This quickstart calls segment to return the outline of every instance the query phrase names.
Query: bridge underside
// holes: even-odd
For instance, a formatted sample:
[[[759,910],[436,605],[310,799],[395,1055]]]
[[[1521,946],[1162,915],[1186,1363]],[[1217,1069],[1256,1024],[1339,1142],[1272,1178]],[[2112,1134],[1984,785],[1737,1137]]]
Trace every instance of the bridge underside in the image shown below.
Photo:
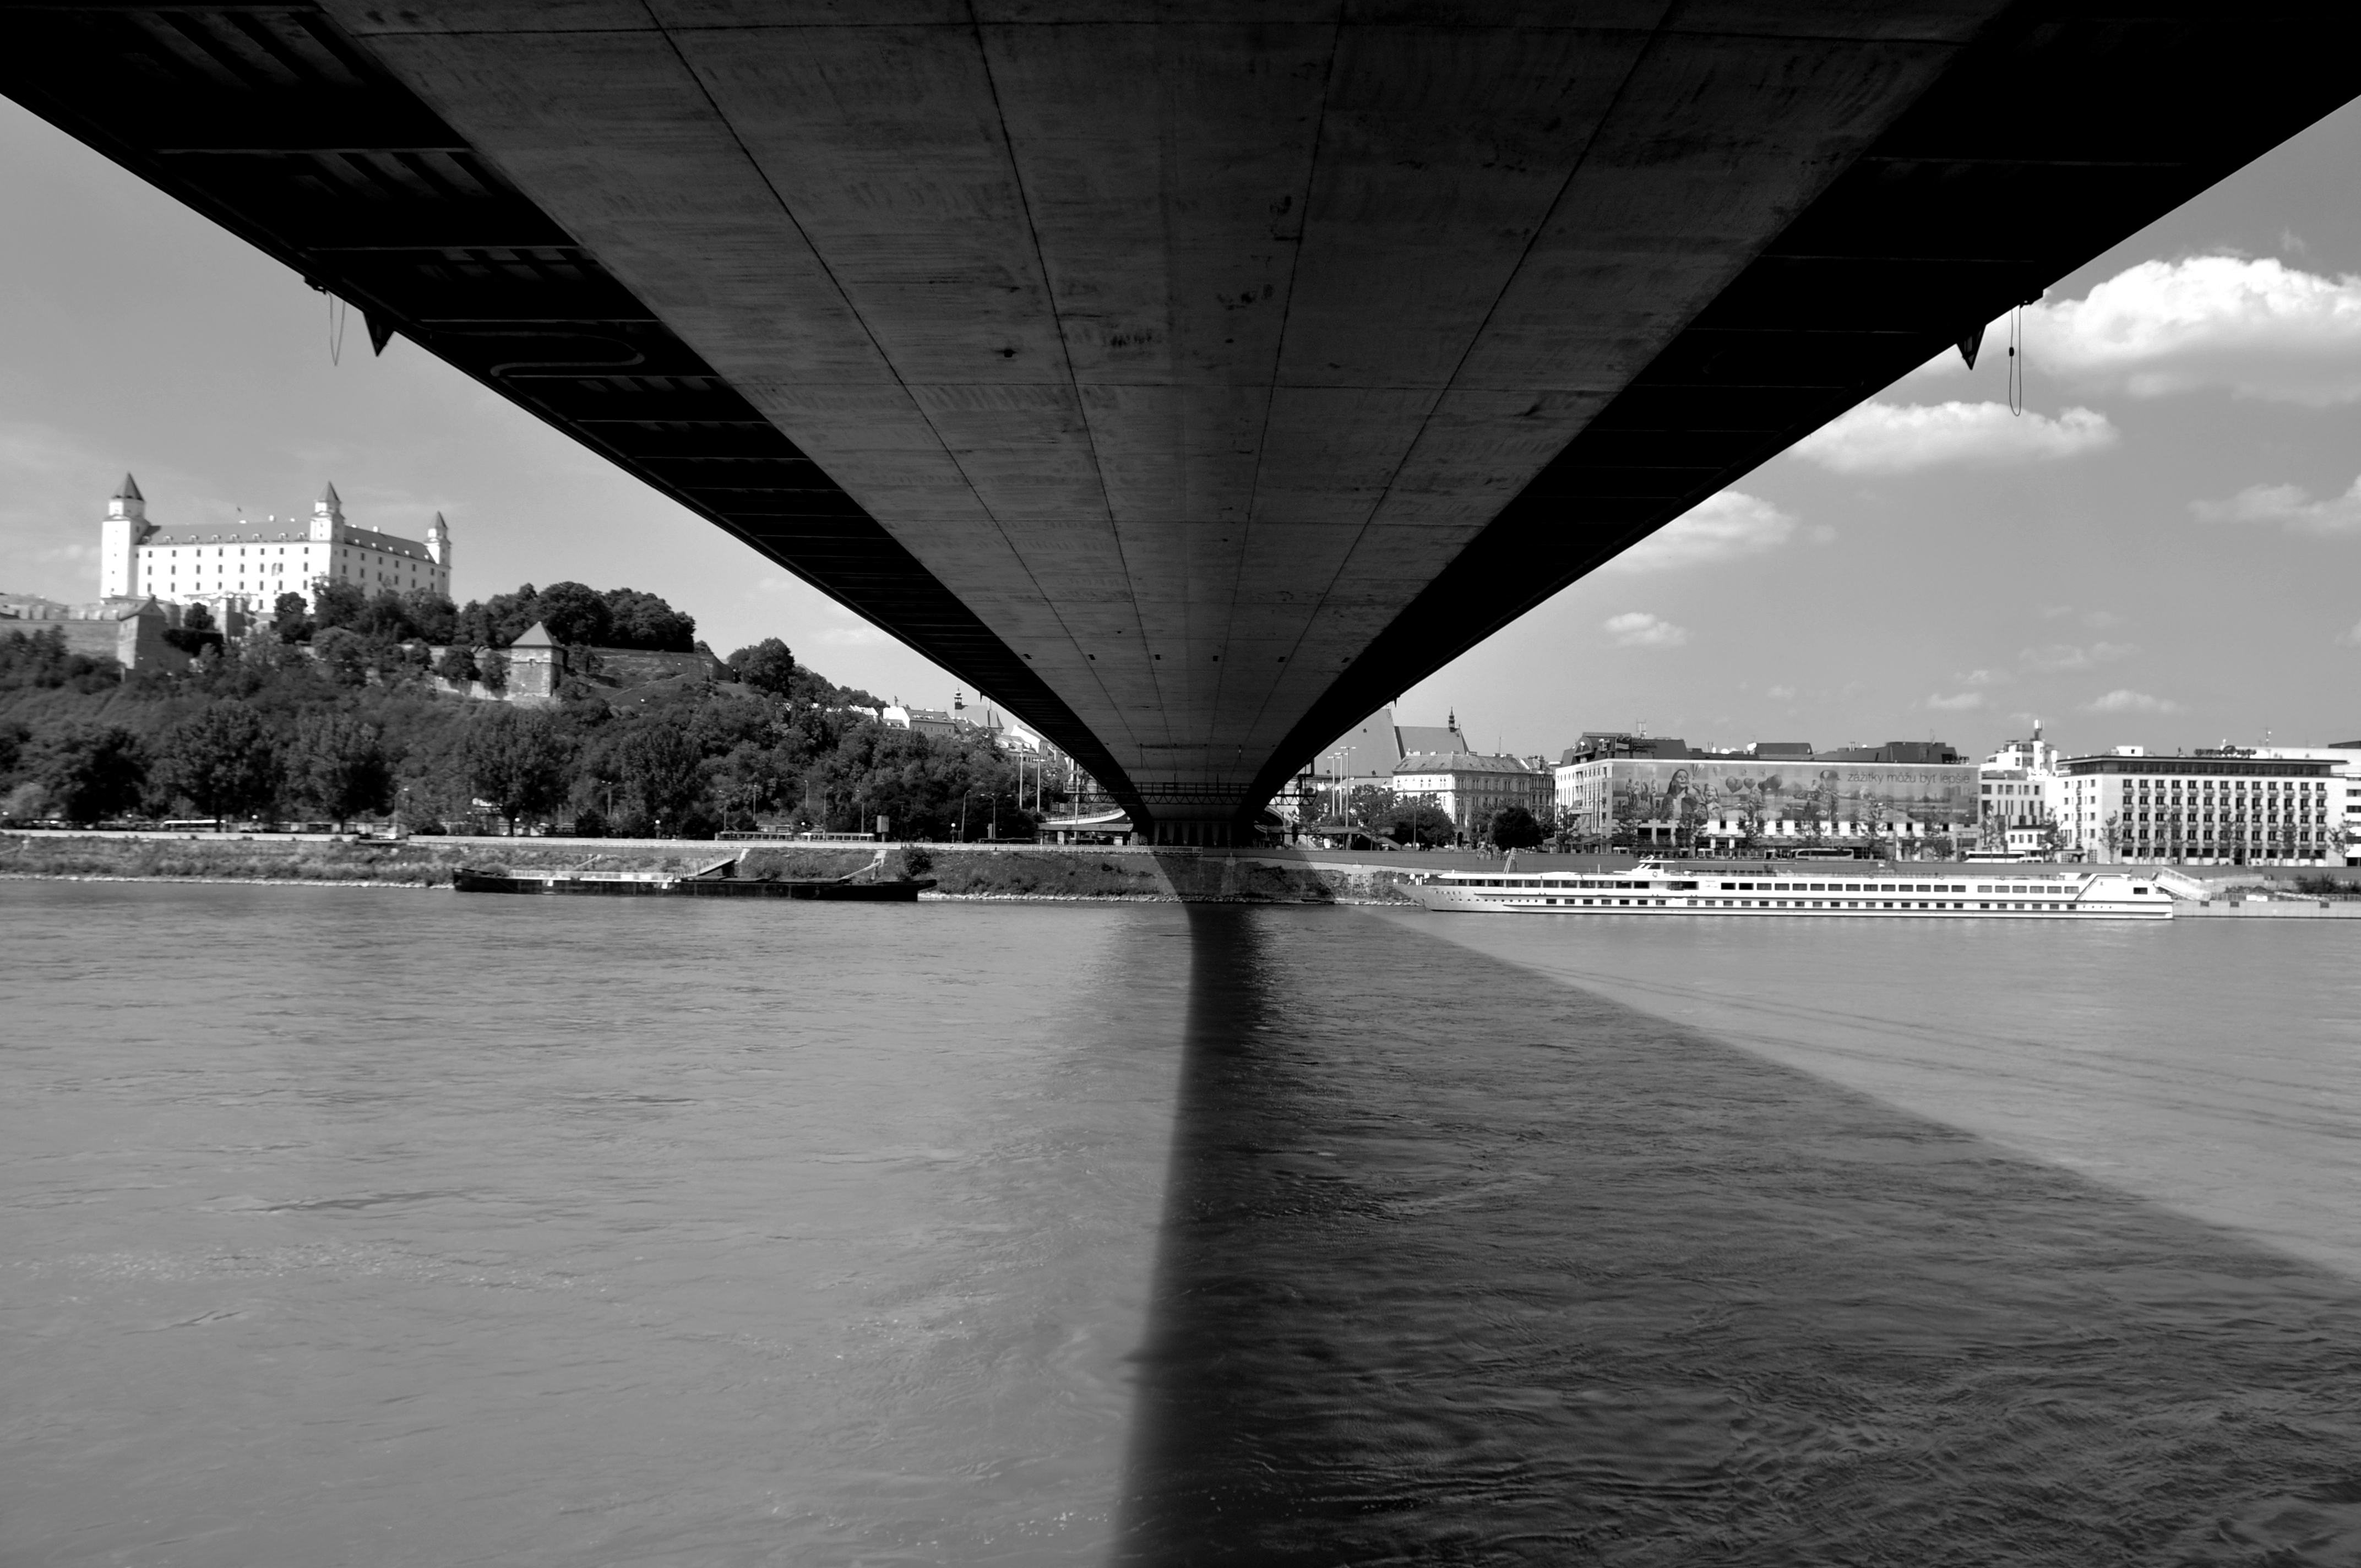
[[[0,5],[0,89],[703,515],[1039,725],[1169,842],[1225,842],[1293,771],[1360,715],[1872,391],[2334,107],[2361,88],[2361,16],[2349,7],[1937,0],[1614,0],[1557,8],[1483,5],[826,4],[824,0],[324,0],[259,5]]]

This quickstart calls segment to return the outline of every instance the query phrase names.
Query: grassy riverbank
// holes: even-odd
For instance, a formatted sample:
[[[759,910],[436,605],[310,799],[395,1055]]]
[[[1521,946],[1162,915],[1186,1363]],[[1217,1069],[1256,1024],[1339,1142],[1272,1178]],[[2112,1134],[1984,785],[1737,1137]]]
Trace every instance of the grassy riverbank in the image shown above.
[[[294,837],[164,836],[27,832],[0,835],[0,876],[302,883],[447,887],[461,864],[539,872],[586,866],[612,871],[685,871],[736,852],[736,846],[707,842],[421,838],[396,843]],[[1185,850],[968,846],[896,847],[888,858],[889,875],[912,872],[936,878],[942,896],[982,899],[1136,899],[1263,903],[1400,902],[1402,870],[1306,861],[1294,856],[1240,857]],[[868,848],[762,847],[749,849],[741,873],[770,879],[845,875],[869,863]]]

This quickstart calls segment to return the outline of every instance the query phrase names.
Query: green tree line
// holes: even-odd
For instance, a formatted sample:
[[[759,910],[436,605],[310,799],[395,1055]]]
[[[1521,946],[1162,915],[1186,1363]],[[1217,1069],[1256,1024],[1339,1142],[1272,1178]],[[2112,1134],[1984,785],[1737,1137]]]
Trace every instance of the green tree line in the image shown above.
[[[135,817],[354,822],[395,815],[423,831],[497,820],[512,828],[546,826],[593,835],[705,837],[762,819],[840,831],[873,828],[883,815],[894,838],[1026,837],[1035,819],[1036,779],[982,735],[940,740],[886,727],[859,708],[881,707],[868,693],[836,686],[798,663],[775,638],[731,654],[729,678],[660,683],[615,704],[574,682],[555,706],[533,709],[464,699],[434,688],[415,640],[383,623],[313,629],[312,651],[269,636],[209,646],[186,673],[133,673],[69,652],[59,630],[0,633],[0,817],[90,823]]]

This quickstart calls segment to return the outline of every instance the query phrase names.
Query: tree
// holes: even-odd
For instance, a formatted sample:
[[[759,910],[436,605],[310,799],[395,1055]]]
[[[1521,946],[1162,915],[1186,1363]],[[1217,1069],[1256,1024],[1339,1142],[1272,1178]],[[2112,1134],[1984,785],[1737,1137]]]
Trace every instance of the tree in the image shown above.
[[[676,826],[703,794],[702,755],[679,726],[653,718],[635,721],[618,740],[613,751],[618,779],[645,820],[653,826],[669,822]]]
[[[349,627],[360,620],[368,602],[366,593],[357,583],[344,579],[330,579],[315,589],[313,620],[315,628]]]
[[[1345,793],[1341,817],[1346,824],[1365,828],[1373,833],[1382,833],[1391,825],[1399,805],[1396,792],[1387,785],[1376,784],[1360,784],[1353,786]]]
[[[612,627],[613,616],[606,598],[583,584],[563,580],[539,591],[536,616],[555,641],[563,645],[607,645]]]
[[[41,820],[52,814],[47,790],[38,782],[26,781],[15,785],[0,797],[0,821],[18,822]]]
[[[478,678],[478,671],[474,651],[463,644],[455,643],[446,648],[434,666],[434,673],[446,681],[464,686]]]
[[[309,641],[314,630],[306,596],[296,591],[279,594],[274,602],[272,630],[283,644]]]
[[[2046,861],[2058,861],[2067,846],[2069,835],[2064,826],[2058,821],[2054,814],[2045,809],[2038,824],[2041,830],[2042,859]]]
[[[794,688],[796,667],[790,650],[780,639],[774,637],[733,652],[727,662],[745,685],[774,696],[786,697]]]
[[[27,686],[49,688],[69,687],[86,694],[118,685],[122,673],[113,659],[93,659],[69,650],[62,627],[53,625],[33,634],[13,630],[0,637],[0,689]]]
[[[416,637],[431,644],[450,644],[456,639],[457,609],[448,597],[432,589],[421,588],[408,591],[401,596],[403,613]]]
[[[1451,844],[1456,839],[1456,827],[1450,816],[1439,807],[1422,800],[1412,800],[1398,804],[1386,829],[1387,835],[1398,842],[1415,843],[1423,847],[1438,847]]]
[[[501,707],[477,717],[468,729],[464,748],[466,767],[474,792],[505,819],[510,834],[514,835],[520,818],[544,815],[566,800],[573,749],[554,718],[544,711]]]
[[[617,588],[602,596],[609,609],[610,646],[657,652],[692,652],[695,646],[695,618],[675,609],[660,597],[627,588]]]
[[[52,809],[69,820],[85,824],[136,809],[142,797],[148,768],[138,737],[120,726],[79,726],[47,740],[33,758],[35,778],[44,788]]]
[[[1731,786],[1730,792],[1740,823],[1740,848],[1742,853],[1759,847],[1765,817],[1763,786],[1757,783],[1741,783]]]
[[[203,603],[192,603],[184,607],[180,626],[167,629],[163,634],[166,643],[194,658],[225,647],[225,638],[214,627],[214,617]]]
[[[1542,825],[1530,809],[1521,805],[1511,804],[1497,808],[1486,827],[1489,841],[1501,850],[1538,847],[1546,836]]]
[[[494,596],[489,601],[471,601],[456,614],[454,640],[477,647],[502,647],[533,624],[538,599],[537,590],[528,582],[516,594]]]
[[[374,661],[369,642],[357,631],[347,626],[336,625],[321,628],[313,636],[311,645],[323,671],[340,685],[354,686],[365,685]]]
[[[486,688],[495,694],[504,694],[507,688],[510,666],[509,655],[498,649],[485,649],[474,657],[478,678]]]
[[[1701,803],[1694,793],[1683,795],[1677,804],[1674,832],[1675,848],[1677,852],[1685,854],[1694,853],[1701,822]]]
[[[323,713],[298,720],[285,759],[288,780],[294,796],[325,813],[342,828],[358,814],[382,812],[390,807],[392,790],[392,768],[384,748],[381,732],[374,726],[342,713]]]
[[[1639,826],[1645,810],[1639,789],[1628,784],[1615,791],[1612,799],[1611,817],[1613,825],[1609,841],[1611,848],[1631,849],[1637,846]]]
[[[395,642],[413,635],[414,631],[402,594],[390,587],[379,589],[368,598],[358,615],[346,624],[362,637],[377,643]]]
[[[184,798],[204,816],[234,817],[262,814],[276,802],[280,782],[273,736],[251,707],[236,701],[214,701],[173,726],[162,736],[152,773],[153,782],[168,798]]]

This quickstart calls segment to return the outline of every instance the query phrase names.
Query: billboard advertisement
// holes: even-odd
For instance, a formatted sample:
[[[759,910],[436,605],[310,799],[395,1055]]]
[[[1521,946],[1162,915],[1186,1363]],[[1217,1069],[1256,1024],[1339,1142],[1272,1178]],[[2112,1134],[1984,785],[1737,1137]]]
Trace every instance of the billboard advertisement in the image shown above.
[[[1839,762],[1634,759],[1611,762],[1608,815],[1613,823],[1703,824],[1711,820],[1760,821],[1763,832],[1792,837],[1835,831],[1838,824],[1878,822],[1919,824],[1927,832],[1971,831],[1976,825],[1979,769],[1975,764],[1850,764]]]

